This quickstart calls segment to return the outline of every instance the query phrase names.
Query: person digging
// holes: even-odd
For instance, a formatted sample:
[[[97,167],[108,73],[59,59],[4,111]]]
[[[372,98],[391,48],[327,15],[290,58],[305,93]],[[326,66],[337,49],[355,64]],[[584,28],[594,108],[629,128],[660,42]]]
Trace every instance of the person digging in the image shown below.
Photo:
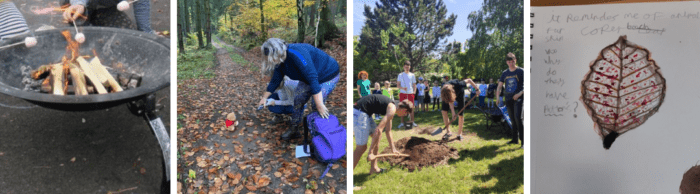
[[[372,94],[359,99],[354,106],[353,114],[354,126],[354,132],[356,144],[354,152],[354,159],[353,168],[355,168],[361,157],[367,149],[367,142],[370,134],[372,139],[367,160],[371,162],[370,169],[370,174],[385,172],[384,170],[378,167],[376,158],[378,151],[378,146],[382,131],[386,132],[387,139],[394,155],[405,156],[407,155],[399,153],[394,144],[391,132],[392,126],[392,120],[395,115],[402,117],[413,112],[413,103],[406,99],[400,102],[396,105],[390,98],[380,94]],[[385,115],[380,121],[378,127],[370,115],[374,114]]]
[[[442,138],[442,141],[447,141],[452,135],[450,128],[451,123],[457,118],[457,114],[459,119],[458,124],[458,133],[457,140],[460,141],[463,139],[462,135],[464,119],[463,114],[465,107],[469,105],[475,97],[480,94],[480,90],[476,87],[475,88],[476,92],[472,97],[469,102],[465,106],[464,95],[464,89],[467,88],[467,84],[471,84],[472,86],[477,86],[471,79],[459,80],[455,79],[446,82],[443,86],[441,90],[441,97],[443,101],[442,108],[442,116],[447,132]],[[436,135],[442,132],[442,129],[439,129],[432,133]],[[452,115],[452,119],[449,119],[448,115],[448,111],[450,111]],[[457,107],[455,108],[454,102],[457,101]],[[455,115],[455,109],[460,111]]]

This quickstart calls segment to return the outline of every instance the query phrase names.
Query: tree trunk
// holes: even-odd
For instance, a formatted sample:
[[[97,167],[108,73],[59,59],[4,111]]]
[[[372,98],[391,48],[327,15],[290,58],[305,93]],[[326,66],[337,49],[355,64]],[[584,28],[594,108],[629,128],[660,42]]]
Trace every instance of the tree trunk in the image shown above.
[[[319,15],[319,21],[317,25],[317,32],[316,36],[317,42],[317,47],[323,47],[324,41],[330,39],[335,38],[338,31],[332,18],[330,14],[329,0],[322,0],[322,7],[321,11]]]
[[[211,11],[211,4],[210,0],[206,0],[205,4],[206,12],[205,10],[206,16],[206,32],[207,48],[211,48],[212,46],[212,34]]]
[[[317,15],[318,3],[315,3],[314,6],[309,6],[307,9],[309,10],[306,12],[310,13],[308,15],[308,28],[311,32],[315,31],[315,27],[314,29],[317,20],[316,19]],[[318,1],[319,0],[315,1],[318,2]]]
[[[316,14],[319,16],[316,19],[316,24],[315,33],[314,37],[315,37],[314,41],[314,45],[315,47],[319,47],[319,37],[318,35],[320,19],[321,14]],[[321,2],[321,3],[317,3],[316,8],[317,12],[320,5],[321,7],[322,5],[322,2],[325,0],[320,0]]]
[[[195,0],[196,2],[196,12],[197,10],[196,17],[196,31],[198,39],[198,44],[199,48],[203,48],[204,46],[204,44],[202,32],[202,12],[200,0]]]
[[[184,41],[183,41],[185,38],[184,34],[186,34],[183,28],[184,19],[182,19],[184,16],[184,14],[179,14],[179,12],[183,12],[185,10],[181,7],[185,6],[183,4],[179,4],[178,7],[178,15],[182,15],[178,18],[177,24],[178,26],[177,28],[179,48],[180,52],[184,54],[185,52],[184,45],[185,47]]]
[[[263,0],[259,0],[260,5],[261,19],[260,26],[261,24],[261,35],[262,41],[268,40],[267,39],[267,33],[265,27],[264,13],[263,8]]]
[[[297,4],[298,24],[298,30],[297,41],[295,42],[302,43],[304,42],[305,30],[304,19],[303,4],[303,0],[296,0]]]
[[[191,28],[190,19],[190,11],[189,0],[184,0],[184,4],[183,8],[184,12],[184,31],[186,35],[188,33],[191,32],[190,26]]]

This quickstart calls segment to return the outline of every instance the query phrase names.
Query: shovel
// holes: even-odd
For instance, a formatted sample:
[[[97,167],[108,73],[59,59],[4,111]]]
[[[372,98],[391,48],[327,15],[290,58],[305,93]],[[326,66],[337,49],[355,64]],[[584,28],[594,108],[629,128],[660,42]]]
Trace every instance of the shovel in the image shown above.
[[[381,157],[395,156],[404,157],[409,157],[411,156],[407,154],[397,153],[399,154],[392,153],[388,153],[390,154],[378,154],[380,155],[369,154],[369,158],[370,160],[374,160]]]
[[[455,121],[454,120],[450,120],[447,125],[446,125],[442,128],[439,128],[430,135],[435,136],[439,134],[443,131],[443,128],[448,128],[446,127]],[[470,99],[457,114],[458,115],[463,112],[468,105],[475,99],[476,95],[470,98]],[[455,119],[456,121],[456,118]]]

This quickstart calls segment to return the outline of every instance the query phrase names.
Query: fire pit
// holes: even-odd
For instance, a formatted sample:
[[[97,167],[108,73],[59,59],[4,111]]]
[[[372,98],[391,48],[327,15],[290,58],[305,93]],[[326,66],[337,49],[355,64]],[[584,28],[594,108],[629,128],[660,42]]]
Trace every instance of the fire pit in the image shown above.
[[[135,88],[116,93],[80,96],[59,96],[24,90],[23,77],[21,70],[21,66],[27,66],[32,69],[36,69],[43,65],[59,63],[65,54],[67,42],[60,32],[64,30],[73,30],[70,28],[41,31],[35,33],[38,43],[35,47],[30,48],[20,47],[13,47],[0,51],[0,92],[30,101],[44,107],[63,110],[74,111],[103,109],[141,98],[147,94],[152,93],[169,85],[170,75],[170,57],[169,40],[164,38],[136,31],[102,27],[85,27],[80,30],[87,37],[85,42],[80,45],[80,53],[92,55],[94,48],[103,65],[118,71],[122,70],[138,72],[143,75],[140,86]]]
[[[23,69],[36,69],[43,65],[60,63],[66,52],[67,40],[60,32],[67,30],[73,30],[73,28],[66,28],[34,32],[38,44],[31,48],[17,46],[6,49],[0,51],[0,93],[20,98],[44,107],[66,111],[82,111],[104,109],[126,103],[131,112],[144,118],[148,123],[160,145],[163,156],[163,182],[161,186],[161,192],[169,193],[169,155],[170,147],[168,131],[164,126],[160,118],[155,114],[156,108],[156,101],[155,92],[170,85],[170,56],[169,39],[137,31],[100,27],[82,27],[81,32],[85,34],[86,40],[80,46],[79,54],[84,55],[97,55],[104,66],[115,72],[136,72],[142,76],[138,87],[114,93],[82,95],[84,96],[68,95],[62,96],[26,90],[23,80],[27,76],[22,74]]]

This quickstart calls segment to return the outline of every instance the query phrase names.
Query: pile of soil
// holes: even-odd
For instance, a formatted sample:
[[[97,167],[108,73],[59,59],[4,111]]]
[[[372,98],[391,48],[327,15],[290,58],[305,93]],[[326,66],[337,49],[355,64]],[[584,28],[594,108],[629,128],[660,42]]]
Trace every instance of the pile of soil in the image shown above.
[[[683,178],[679,190],[681,194],[693,194],[700,193],[700,166],[698,165],[691,167],[683,176]]]
[[[419,170],[423,167],[445,165],[450,158],[459,158],[457,149],[446,145],[447,144],[440,144],[439,141],[433,141],[419,137],[406,137],[395,142],[396,149],[401,153],[410,155],[410,157],[394,157],[392,156],[380,158],[377,161],[388,162],[394,165],[399,165],[405,167],[411,172],[417,169]],[[390,146],[387,146],[380,154],[392,153]]]

